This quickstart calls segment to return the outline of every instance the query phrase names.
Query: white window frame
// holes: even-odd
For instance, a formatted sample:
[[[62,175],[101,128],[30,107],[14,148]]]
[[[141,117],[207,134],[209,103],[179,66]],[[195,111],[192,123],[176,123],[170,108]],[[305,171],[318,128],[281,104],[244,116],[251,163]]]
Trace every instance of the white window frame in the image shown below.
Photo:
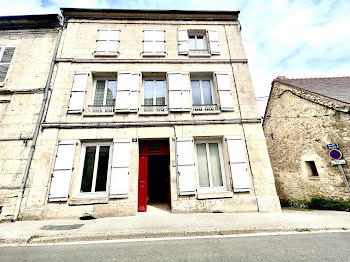
[[[196,172],[197,186],[198,184],[197,192],[200,193],[211,193],[228,191],[227,189],[226,174],[223,155],[222,146],[222,142],[219,140],[196,140],[194,141],[195,145],[195,158]],[[211,186],[213,182],[212,181],[211,165],[210,161],[209,150],[209,143],[217,143],[218,145],[220,163],[223,186]],[[200,186],[199,177],[198,163],[197,148],[197,144],[202,144],[205,143],[206,145],[207,162],[208,166],[209,180],[210,186],[208,187],[202,187]]]
[[[167,82],[165,76],[164,78],[160,77],[145,77],[143,80],[143,100],[142,102],[144,106],[145,104],[145,81],[153,81],[153,106],[156,106],[156,83],[154,82],[161,80],[163,80],[165,84],[165,102],[164,106],[168,105],[167,104]],[[164,105],[159,105],[162,106]]]
[[[191,77],[190,79],[191,91],[192,105],[207,105],[209,104],[204,104],[204,99],[202,85],[202,81],[210,81],[210,86],[212,102],[210,105],[214,105],[215,103],[214,95],[213,82],[211,78],[209,77]],[[199,81],[200,89],[201,100],[201,104],[195,104],[193,103],[192,88],[192,80],[195,81]]]
[[[112,79],[114,78],[108,78],[98,77],[100,78],[95,78],[94,81],[94,87],[91,101],[91,105],[95,105],[94,103],[96,90],[97,82],[98,80],[102,81],[101,80],[107,81],[105,83],[105,89],[104,94],[103,105],[106,105],[107,91],[108,81],[116,81],[116,93],[117,91],[117,80],[116,78]]]
[[[81,145],[81,149],[79,167],[77,179],[76,178],[75,198],[104,198],[108,197],[110,185],[111,169],[113,146],[113,142],[93,142],[89,143],[82,143]],[[102,146],[110,146],[109,153],[108,168],[107,172],[106,191],[104,192],[80,192],[84,167],[85,156],[86,152],[86,147],[88,146],[98,146],[98,151],[96,147],[96,149],[94,167],[93,176],[93,180],[92,187],[94,184],[96,185],[97,170],[98,166],[98,161],[99,151],[99,147]]]
[[[15,50],[10,63],[2,63],[0,62],[1,65],[2,64],[9,64],[9,67],[6,73],[6,75],[4,81],[0,82],[0,86],[4,86],[3,85],[7,80],[9,72],[15,56],[17,50],[17,46],[0,46],[0,60],[1,62],[2,57],[4,52],[6,48],[15,48]]]
[[[205,32],[201,33],[197,32],[199,33],[188,31],[189,50],[190,52],[193,51],[207,51],[209,52],[208,42],[207,41],[207,37]],[[198,49],[197,46],[197,38],[198,36],[202,36],[203,38],[204,45],[204,49]],[[190,46],[190,37],[191,37],[194,36],[195,38],[195,43],[196,49],[191,49]]]

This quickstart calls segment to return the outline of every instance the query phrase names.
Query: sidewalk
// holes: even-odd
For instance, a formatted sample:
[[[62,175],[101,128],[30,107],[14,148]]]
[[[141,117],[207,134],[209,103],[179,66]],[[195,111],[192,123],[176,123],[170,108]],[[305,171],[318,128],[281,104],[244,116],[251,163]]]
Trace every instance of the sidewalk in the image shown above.
[[[265,232],[298,231],[321,230],[350,230],[350,212],[328,211],[305,211],[283,210],[282,213],[228,213],[216,214],[212,213],[188,214],[142,214],[130,217],[121,217],[105,218],[90,220],[61,220],[27,221],[8,222],[0,223],[0,244],[52,243],[57,242],[100,240],[137,238],[172,237],[211,235],[220,235]]]

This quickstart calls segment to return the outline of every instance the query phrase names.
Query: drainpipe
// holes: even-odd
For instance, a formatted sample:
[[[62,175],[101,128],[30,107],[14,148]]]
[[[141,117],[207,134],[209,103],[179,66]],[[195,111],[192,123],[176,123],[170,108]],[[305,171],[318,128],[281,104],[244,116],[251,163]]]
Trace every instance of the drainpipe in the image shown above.
[[[57,54],[61,38],[64,25],[64,18],[58,15],[58,19],[60,22],[58,35],[52,59],[50,66],[49,73],[44,90],[44,94],[42,102],[34,132],[33,139],[28,156],[28,157],[23,174],[23,177],[21,183],[19,192],[17,197],[17,201],[15,209],[14,217],[12,220],[13,222],[17,220],[19,215],[21,204],[23,197],[26,184],[28,177],[31,164],[33,157],[38,136],[42,120],[44,113],[47,100],[53,72]]]

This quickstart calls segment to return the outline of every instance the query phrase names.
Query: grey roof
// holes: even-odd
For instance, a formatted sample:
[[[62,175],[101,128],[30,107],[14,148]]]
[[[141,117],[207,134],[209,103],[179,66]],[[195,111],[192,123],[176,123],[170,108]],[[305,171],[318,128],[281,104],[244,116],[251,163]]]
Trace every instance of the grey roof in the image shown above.
[[[340,77],[318,78],[307,78],[293,79],[289,79],[285,77],[278,77],[273,81],[275,81],[295,87],[327,97],[335,100],[350,104],[350,77]]]
[[[41,15],[31,15],[9,16],[0,16],[0,30],[9,30],[22,29],[45,28],[54,28],[59,26],[59,15],[55,14],[45,14]]]

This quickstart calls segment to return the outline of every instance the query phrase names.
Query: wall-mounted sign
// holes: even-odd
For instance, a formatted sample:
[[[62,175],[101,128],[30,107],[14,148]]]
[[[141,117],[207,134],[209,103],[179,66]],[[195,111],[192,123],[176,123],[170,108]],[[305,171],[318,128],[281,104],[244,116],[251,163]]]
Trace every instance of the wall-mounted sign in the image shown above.
[[[339,150],[335,149],[333,149],[329,151],[329,156],[333,159],[337,159],[335,160],[340,159],[342,158],[342,154]]]
[[[338,149],[339,147],[340,146],[336,143],[329,143],[331,144],[327,144],[326,147],[326,148],[330,150],[333,149]]]

